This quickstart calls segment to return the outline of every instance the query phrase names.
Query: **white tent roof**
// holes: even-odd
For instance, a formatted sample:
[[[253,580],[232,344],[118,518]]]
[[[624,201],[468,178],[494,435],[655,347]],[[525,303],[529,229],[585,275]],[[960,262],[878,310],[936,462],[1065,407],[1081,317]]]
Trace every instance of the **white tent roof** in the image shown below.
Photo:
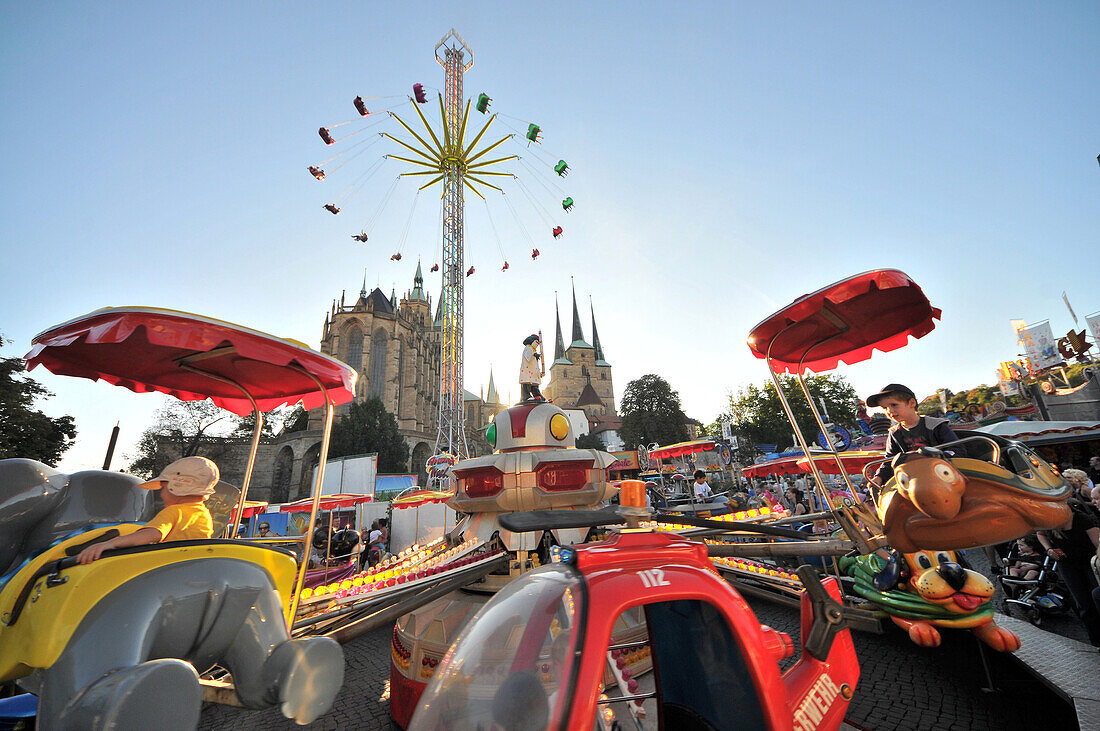
[[[977,428],[971,431],[996,435],[1029,443],[1036,443],[1088,439],[1100,439],[1100,422],[1048,421],[1006,421],[991,425]]]

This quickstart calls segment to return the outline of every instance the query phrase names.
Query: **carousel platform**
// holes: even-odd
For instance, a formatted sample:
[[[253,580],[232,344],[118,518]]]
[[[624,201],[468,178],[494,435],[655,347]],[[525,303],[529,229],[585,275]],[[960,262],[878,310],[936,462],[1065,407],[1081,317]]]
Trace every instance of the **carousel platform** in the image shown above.
[[[1017,633],[1022,641],[1022,647],[1011,655],[1017,662],[1075,709],[1081,731],[1100,729],[1100,686],[1095,681],[1100,675],[1100,651],[1088,644],[1048,632],[1033,626],[1028,622],[998,613],[995,620],[998,624]]]

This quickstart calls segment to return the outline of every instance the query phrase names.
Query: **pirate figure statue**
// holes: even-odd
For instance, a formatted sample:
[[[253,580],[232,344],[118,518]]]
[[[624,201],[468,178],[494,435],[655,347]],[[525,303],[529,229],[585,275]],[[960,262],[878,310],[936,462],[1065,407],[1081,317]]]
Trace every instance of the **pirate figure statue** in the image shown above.
[[[521,389],[521,402],[537,402],[546,400],[541,393],[539,387],[541,378],[544,374],[541,339],[540,335],[532,334],[523,340],[524,347],[519,378]]]

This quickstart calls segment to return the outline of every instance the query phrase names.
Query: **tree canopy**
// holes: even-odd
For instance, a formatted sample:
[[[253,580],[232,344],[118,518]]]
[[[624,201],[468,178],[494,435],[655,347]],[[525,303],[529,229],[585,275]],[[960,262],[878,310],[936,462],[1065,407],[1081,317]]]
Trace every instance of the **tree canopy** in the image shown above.
[[[755,444],[791,445],[793,430],[785,414],[773,384],[769,381],[762,386],[751,384],[731,395],[729,416],[734,432]],[[855,423],[856,391],[843,376],[831,374],[805,376],[805,383],[819,411],[822,399],[833,423],[849,426]],[[819,429],[811,413],[796,379],[792,376],[779,376],[783,392],[794,413],[800,428],[808,440],[815,442]]]
[[[597,435],[590,432],[576,437],[575,444],[576,448],[581,449],[594,449],[604,451],[606,447],[602,439]]]
[[[340,417],[333,427],[329,453],[330,458],[349,456],[376,452],[378,456],[377,468],[379,473],[401,473],[408,469],[409,449],[404,437],[399,434],[397,421],[393,414],[387,411],[379,397],[371,397],[361,402],[352,402],[347,413]]]
[[[229,446],[222,440],[211,440],[211,429],[236,418],[232,414],[217,407],[210,401],[180,401],[171,397],[156,413],[153,424],[144,430],[137,446],[137,452],[132,459],[129,468],[132,473],[148,477],[155,476],[175,458],[198,455],[204,456],[218,463],[228,452]]]
[[[688,436],[686,425],[687,418],[682,410],[679,396],[664,379],[655,374],[647,374],[628,383],[621,401],[620,414],[622,421],[620,435],[627,448],[633,449],[640,445],[658,444],[665,445],[687,440]]]
[[[32,459],[54,466],[66,450],[72,445],[76,432],[73,418],[68,415],[53,418],[32,407],[36,401],[53,395],[35,380],[18,375],[25,372],[25,364],[21,358],[0,358],[0,459],[19,457]]]

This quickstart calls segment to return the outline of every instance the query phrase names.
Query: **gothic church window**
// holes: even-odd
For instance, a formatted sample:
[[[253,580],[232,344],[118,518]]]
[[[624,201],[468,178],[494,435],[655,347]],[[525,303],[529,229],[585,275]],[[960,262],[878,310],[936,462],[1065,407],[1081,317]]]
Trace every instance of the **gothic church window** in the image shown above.
[[[348,332],[346,337],[347,343],[345,362],[358,372],[362,366],[363,346],[363,333],[357,326]]]
[[[388,343],[388,336],[384,330],[380,329],[375,331],[371,341],[370,368],[369,378],[370,396],[383,397],[386,366],[386,359]]]

